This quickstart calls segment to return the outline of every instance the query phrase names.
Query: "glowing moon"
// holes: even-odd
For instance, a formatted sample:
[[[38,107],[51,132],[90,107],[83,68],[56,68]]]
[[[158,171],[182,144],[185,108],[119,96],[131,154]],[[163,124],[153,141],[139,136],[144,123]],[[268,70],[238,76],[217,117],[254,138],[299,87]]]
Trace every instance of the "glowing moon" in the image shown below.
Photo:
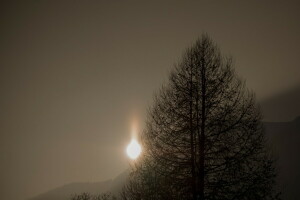
[[[130,158],[134,160],[135,159],[140,155],[141,151],[141,147],[138,142],[134,139],[132,139],[131,143],[128,145],[126,150],[127,154]]]

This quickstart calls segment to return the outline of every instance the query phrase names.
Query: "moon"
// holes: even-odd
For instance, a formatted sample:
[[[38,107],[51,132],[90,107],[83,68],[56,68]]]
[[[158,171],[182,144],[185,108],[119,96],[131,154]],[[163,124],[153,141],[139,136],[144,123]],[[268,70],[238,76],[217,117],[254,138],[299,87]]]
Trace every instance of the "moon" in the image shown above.
[[[133,160],[135,160],[140,155],[141,151],[141,147],[138,142],[134,139],[132,139],[130,143],[127,147],[126,151],[128,156]]]

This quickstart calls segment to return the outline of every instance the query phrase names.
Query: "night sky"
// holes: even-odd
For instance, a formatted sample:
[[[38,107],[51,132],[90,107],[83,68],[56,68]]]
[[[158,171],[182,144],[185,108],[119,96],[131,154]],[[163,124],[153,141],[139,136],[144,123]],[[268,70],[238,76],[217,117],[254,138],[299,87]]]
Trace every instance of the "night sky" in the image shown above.
[[[138,131],[142,130],[147,108],[151,104],[153,95],[166,81],[171,68],[178,62],[185,48],[189,46],[203,33],[207,33],[220,47],[223,54],[234,56],[236,73],[245,80],[248,88],[254,91],[259,102],[264,102],[292,91],[300,91],[300,70],[299,61],[300,43],[299,2],[295,1],[221,1],[173,1],[155,2],[123,1],[118,3],[94,1],[24,1],[16,3],[6,3],[0,2],[1,27],[0,36],[0,93],[0,189],[1,199],[10,200],[23,200],[61,185],[73,182],[92,182],[113,178],[128,168],[129,161],[125,154],[125,148],[130,140],[132,125],[137,127]],[[279,118],[272,118],[273,107],[266,115],[268,121],[288,121],[300,114],[299,104],[287,103],[278,107],[294,111],[287,114],[281,114]],[[290,102],[297,102],[294,97]]]

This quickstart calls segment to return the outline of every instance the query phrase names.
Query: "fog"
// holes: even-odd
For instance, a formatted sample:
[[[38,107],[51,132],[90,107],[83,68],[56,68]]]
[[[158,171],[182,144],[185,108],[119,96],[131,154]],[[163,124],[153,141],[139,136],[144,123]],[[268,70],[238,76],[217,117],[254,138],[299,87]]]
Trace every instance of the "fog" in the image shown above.
[[[1,199],[12,200],[22,200],[70,182],[107,180],[116,176],[127,168],[129,161],[125,153],[125,147],[130,142],[132,123],[138,123],[138,131],[142,130],[147,108],[151,104],[153,95],[167,79],[169,71],[181,56],[185,48],[204,32],[210,35],[226,54],[234,57],[237,74],[246,80],[247,87],[255,92],[258,100],[262,102],[284,93],[300,85],[300,71],[298,55],[300,51],[299,3],[290,1],[278,2],[238,2],[187,2],[180,1],[152,2],[136,2],[64,1],[24,1],[0,4],[1,27],[0,38],[1,65],[0,74],[0,117],[1,121],[0,130],[0,187]],[[280,120],[290,120],[293,116],[282,114]],[[295,105],[282,105],[290,108]],[[269,121],[275,120],[269,115]]]

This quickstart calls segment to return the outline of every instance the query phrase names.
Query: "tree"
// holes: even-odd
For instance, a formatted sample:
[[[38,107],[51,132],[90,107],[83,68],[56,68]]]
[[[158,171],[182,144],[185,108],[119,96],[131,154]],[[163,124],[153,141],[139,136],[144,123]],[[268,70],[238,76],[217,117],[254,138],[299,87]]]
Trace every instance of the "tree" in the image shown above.
[[[105,193],[97,195],[92,195],[88,193],[84,192],[84,193],[72,195],[71,200],[114,200],[118,199],[116,197],[111,195],[111,193]]]
[[[144,151],[143,156],[134,168],[129,184],[125,188],[123,196],[131,195],[129,199],[199,199],[204,200],[225,199],[273,199],[279,197],[275,193],[275,178],[276,174],[272,157],[267,150],[263,126],[261,120],[261,114],[253,93],[245,88],[244,82],[240,80],[234,72],[232,59],[221,55],[220,50],[207,35],[202,35],[191,48],[187,49],[182,58],[170,75],[168,84],[162,88],[155,97],[153,106],[149,108],[148,116],[145,129],[142,134],[141,139]],[[161,188],[160,193],[156,188]],[[133,193],[139,191],[138,195]]]

